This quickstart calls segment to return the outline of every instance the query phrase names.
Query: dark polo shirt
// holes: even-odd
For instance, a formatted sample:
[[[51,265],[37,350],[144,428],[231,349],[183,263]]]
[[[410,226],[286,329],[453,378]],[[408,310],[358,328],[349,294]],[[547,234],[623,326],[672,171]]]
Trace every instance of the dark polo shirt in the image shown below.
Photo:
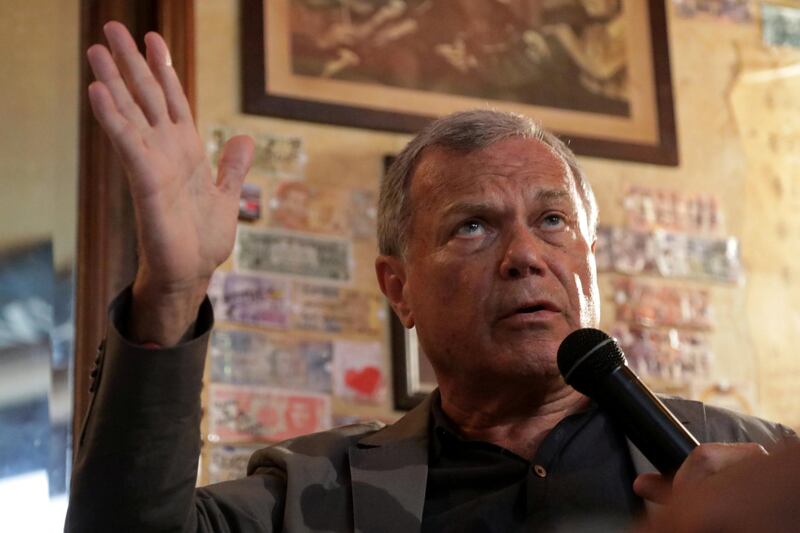
[[[432,404],[429,468],[422,527],[422,532],[501,532],[524,531],[607,531],[625,527],[643,508],[643,501],[631,490],[635,472],[624,435],[594,403],[585,411],[566,417],[547,436],[531,460],[491,443],[463,439],[441,408],[441,402],[437,394]]]

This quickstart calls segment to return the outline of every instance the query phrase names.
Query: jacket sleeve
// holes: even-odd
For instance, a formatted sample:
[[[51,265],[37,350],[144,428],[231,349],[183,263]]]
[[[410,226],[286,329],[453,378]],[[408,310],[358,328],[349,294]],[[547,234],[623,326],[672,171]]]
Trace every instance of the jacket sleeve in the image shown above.
[[[726,409],[704,405],[706,433],[702,442],[756,442],[769,450],[783,443],[798,441],[798,436],[792,429],[782,424],[747,415],[742,415]]]
[[[206,351],[214,315],[207,298],[201,306],[195,328],[195,338],[169,349],[146,349],[126,341],[120,333],[120,324],[124,324],[131,297],[129,288],[112,303],[107,337],[99,349],[91,387],[92,396],[81,433],[71,481],[70,500],[65,527],[67,532],[183,531],[272,531],[274,523],[281,524],[286,475],[276,468],[241,480],[218,484],[195,490],[200,443],[200,396]]]

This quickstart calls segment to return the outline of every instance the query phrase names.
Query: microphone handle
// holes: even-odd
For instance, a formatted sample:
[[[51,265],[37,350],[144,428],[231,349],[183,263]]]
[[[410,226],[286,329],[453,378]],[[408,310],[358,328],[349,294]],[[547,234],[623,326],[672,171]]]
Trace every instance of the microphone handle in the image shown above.
[[[699,445],[698,441],[652,392],[648,389],[627,365],[621,365],[608,374],[594,389],[598,392],[594,397],[598,404],[611,415],[612,419],[618,422],[627,436],[643,454],[662,474],[673,475],[693,449]]]

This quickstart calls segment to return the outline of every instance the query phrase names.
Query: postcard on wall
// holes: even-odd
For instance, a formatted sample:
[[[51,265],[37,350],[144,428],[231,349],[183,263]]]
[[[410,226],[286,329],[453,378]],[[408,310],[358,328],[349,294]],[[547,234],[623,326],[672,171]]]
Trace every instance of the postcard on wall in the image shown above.
[[[653,329],[616,323],[611,330],[611,334],[618,342],[623,351],[627,355],[629,365],[639,374],[646,377],[652,377],[686,383],[696,378],[706,378],[710,375],[713,363],[713,354],[708,336],[702,332],[690,331],[680,331],[676,329]]]
[[[633,279],[621,279],[614,282],[614,300],[616,304],[616,316],[619,321],[650,327],[659,326],[666,326],[691,329],[710,329],[713,324],[713,312],[708,289],[666,286],[641,282]]]
[[[278,441],[331,428],[332,423],[330,395],[326,395],[275,388],[218,384],[212,384],[209,389],[208,426],[208,441],[216,442]]]
[[[238,229],[234,255],[236,267],[243,271],[289,275],[332,282],[346,283],[352,280],[353,263],[351,242],[345,239],[281,230],[251,227],[240,225]]]
[[[377,194],[375,191],[363,189],[355,189],[351,191],[350,222],[352,234],[354,239],[372,239],[376,238],[377,219]]]
[[[213,275],[208,292],[217,320],[243,323],[269,327],[286,328],[289,320],[289,284],[287,280],[252,274],[245,274],[234,272],[224,272],[218,270]]]
[[[332,379],[331,370],[333,355],[333,347],[330,341],[312,341],[300,339],[295,336],[289,337],[259,332],[224,329],[215,329],[211,337],[210,350],[210,373],[212,382],[246,385],[267,385],[284,388],[308,390],[325,393],[330,393],[332,389]]]
[[[631,186],[626,190],[623,203],[628,228],[638,230],[653,230],[660,229],[672,232],[711,235],[720,235],[724,233],[724,225],[723,214],[717,197],[707,194],[698,194],[690,195],[667,189],[637,186]]]
[[[334,394],[339,397],[353,401],[376,404],[383,402],[385,398],[386,388],[386,382],[384,370],[384,356],[381,343],[376,341],[356,341],[336,340],[334,344]]]
[[[350,221],[350,190],[340,186],[336,187],[313,185],[303,181],[290,180],[276,183],[270,195],[270,225],[291,230],[297,230],[330,235],[347,235],[351,234]]]
[[[386,318],[386,308],[384,299],[369,292],[326,285],[296,282],[292,285],[291,328],[332,333],[376,335],[380,334],[382,325]]]
[[[744,23],[752,20],[751,7],[753,0],[672,0],[676,8],[676,13],[680,16],[686,18],[693,18],[698,16],[711,17],[721,20],[725,20],[733,22]]]
[[[248,461],[253,453],[263,447],[259,445],[251,445],[239,446],[226,445],[222,446],[213,446],[208,456],[208,483],[216,483],[238,479],[246,478]]]
[[[742,279],[742,270],[738,239],[731,237],[706,237],[668,232],[662,230],[648,231],[640,231],[623,227],[616,226],[609,228],[600,228],[598,232],[598,269],[604,270],[608,269],[627,274],[651,273],[670,278],[681,278],[707,280],[735,283]]]
[[[269,174],[279,178],[302,179],[307,159],[303,139],[299,137],[280,136],[234,129],[226,126],[219,125],[211,128],[206,144],[206,150],[213,165],[217,165],[225,143],[233,136],[241,134],[249,134],[255,141],[253,160],[250,171]]]

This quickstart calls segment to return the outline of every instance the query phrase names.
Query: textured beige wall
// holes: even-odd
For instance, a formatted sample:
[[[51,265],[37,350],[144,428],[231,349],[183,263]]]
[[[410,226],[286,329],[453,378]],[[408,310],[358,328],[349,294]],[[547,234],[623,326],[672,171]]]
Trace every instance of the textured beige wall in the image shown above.
[[[797,172],[796,160],[800,115],[788,110],[800,108],[800,87],[785,79],[775,95],[769,96],[773,81],[761,83],[760,103],[750,101],[745,93],[741,107],[760,106],[775,116],[774,130],[762,140],[756,113],[744,117],[734,109],[732,94],[740,86],[742,73],[792,62],[792,52],[780,50],[764,51],[756,24],[740,25],[706,19],[680,19],[670,13],[670,41],[681,166],[670,168],[597,159],[581,158],[598,195],[603,224],[622,223],[621,202],[625,187],[634,184],[675,189],[689,193],[713,193],[721,199],[728,233],[741,237],[747,280],[741,285],[710,285],[717,321],[713,337],[715,377],[757,383],[759,414],[800,427],[800,401],[794,393],[800,382],[800,358],[793,350],[799,344],[797,284],[791,285],[800,273],[793,256],[800,248],[800,218],[794,214],[800,203],[798,187],[792,184]],[[242,115],[240,111],[238,3],[231,0],[205,0],[197,4],[198,114],[203,132],[213,124],[224,123],[257,131],[304,136],[309,156],[308,180],[373,186],[380,177],[382,155],[402,148],[407,136]],[[608,275],[602,277],[606,311],[604,326],[612,320]],[[781,157],[773,156],[774,146],[784,147]]]
[[[32,0],[25,2],[0,2],[0,48],[3,52],[0,76],[0,157],[0,249],[21,245],[54,237],[57,264],[68,264],[73,255],[76,230],[78,151],[79,7],[78,0],[60,1]]]

